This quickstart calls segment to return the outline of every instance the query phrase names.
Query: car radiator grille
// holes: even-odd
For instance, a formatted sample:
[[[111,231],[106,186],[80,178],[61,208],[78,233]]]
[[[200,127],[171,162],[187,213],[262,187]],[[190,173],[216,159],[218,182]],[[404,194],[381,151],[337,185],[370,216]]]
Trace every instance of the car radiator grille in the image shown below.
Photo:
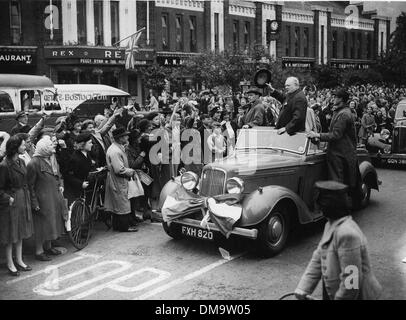
[[[223,194],[224,192],[225,173],[223,171],[219,170],[211,169],[204,170],[204,171],[202,175],[201,188],[200,194],[204,196],[213,196]]]

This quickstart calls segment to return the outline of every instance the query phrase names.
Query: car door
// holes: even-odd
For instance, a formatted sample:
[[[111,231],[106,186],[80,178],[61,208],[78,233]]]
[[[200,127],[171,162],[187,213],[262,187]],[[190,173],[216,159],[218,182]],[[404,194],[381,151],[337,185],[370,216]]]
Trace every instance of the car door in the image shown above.
[[[316,191],[314,187],[315,182],[328,179],[327,178],[326,147],[328,143],[322,142],[314,143],[309,139],[307,148],[306,157],[304,163],[305,168],[302,183],[301,181],[302,189],[301,196],[303,200],[306,204],[309,209],[314,215],[314,219],[321,217],[321,212],[319,211],[315,202],[316,198]]]

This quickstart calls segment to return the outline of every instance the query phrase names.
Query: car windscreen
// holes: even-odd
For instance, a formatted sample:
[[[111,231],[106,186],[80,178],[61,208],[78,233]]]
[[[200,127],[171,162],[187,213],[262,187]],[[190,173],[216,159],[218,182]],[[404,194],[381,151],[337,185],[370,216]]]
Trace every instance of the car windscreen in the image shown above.
[[[406,103],[399,103],[396,109],[395,118],[396,119],[402,119],[406,118]]]
[[[307,140],[307,136],[303,133],[297,133],[291,136],[286,133],[278,135],[277,130],[246,129],[242,129],[239,134],[236,145],[236,150],[255,149],[267,149],[282,150],[292,152],[298,154],[303,154],[305,151]]]

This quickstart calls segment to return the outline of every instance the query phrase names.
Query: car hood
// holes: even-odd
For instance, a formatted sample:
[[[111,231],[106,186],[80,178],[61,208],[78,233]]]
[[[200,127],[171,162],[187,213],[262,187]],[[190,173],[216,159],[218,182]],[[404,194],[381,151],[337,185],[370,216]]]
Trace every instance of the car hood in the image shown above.
[[[241,174],[245,171],[251,171],[255,168],[257,170],[263,169],[283,167],[297,165],[299,164],[301,158],[299,155],[295,155],[291,153],[271,150],[265,150],[263,151],[257,151],[253,152],[243,151],[239,151],[234,154],[227,157],[222,160],[217,161],[207,165],[206,167],[213,168],[217,168],[222,169],[226,171],[236,171],[238,170]]]

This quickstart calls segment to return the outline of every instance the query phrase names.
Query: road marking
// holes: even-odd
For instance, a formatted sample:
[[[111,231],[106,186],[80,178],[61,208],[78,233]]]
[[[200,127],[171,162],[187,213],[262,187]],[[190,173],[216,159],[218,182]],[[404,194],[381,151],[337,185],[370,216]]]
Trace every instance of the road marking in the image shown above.
[[[16,279],[7,281],[6,284],[11,284],[19,282],[36,276],[45,273],[49,273],[50,268],[56,268],[56,269],[61,267],[72,263],[85,258],[92,258],[97,259],[101,257],[102,256],[87,253],[85,252],[76,252],[75,254],[79,256],[69,260],[63,262],[59,264],[53,265],[52,264],[45,267],[45,268],[25,276],[19,277]]]
[[[50,279],[41,284],[33,289],[33,292],[41,295],[48,296],[55,296],[65,294],[73,291],[103,279],[114,275],[124,271],[130,268],[132,264],[125,261],[111,260],[109,261],[104,261],[97,264],[66,275],[61,277],[51,275]],[[55,288],[59,288],[60,283],[65,280],[72,278],[96,268],[111,264],[117,264],[122,266],[116,269],[93,278],[79,283],[70,287],[60,290],[52,290]]]
[[[205,273],[219,266],[229,262],[244,255],[246,253],[244,252],[231,257],[229,260],[221,259],[213,263],[191,273],[183,277],[174,280],[162,286],[156,288],[134,299],[135,300],[144,300],[156,295],[173,287],[200,276]]]
[[[169,272],[153,268],[144,268],[113,280],[109,282],[93,288],[78,294],[67,299],[68,300],[75,300],[82,299],[95,293],[107,288],[113,290],[120,292],[130,293],[142,290],[166,279],[170,277],[171,274]],[[158,277],[147,281],[134,287],[123,286],[118,283],[130,280],[134,276],[144,273],[144,272],[148,272],[158,274]]]

